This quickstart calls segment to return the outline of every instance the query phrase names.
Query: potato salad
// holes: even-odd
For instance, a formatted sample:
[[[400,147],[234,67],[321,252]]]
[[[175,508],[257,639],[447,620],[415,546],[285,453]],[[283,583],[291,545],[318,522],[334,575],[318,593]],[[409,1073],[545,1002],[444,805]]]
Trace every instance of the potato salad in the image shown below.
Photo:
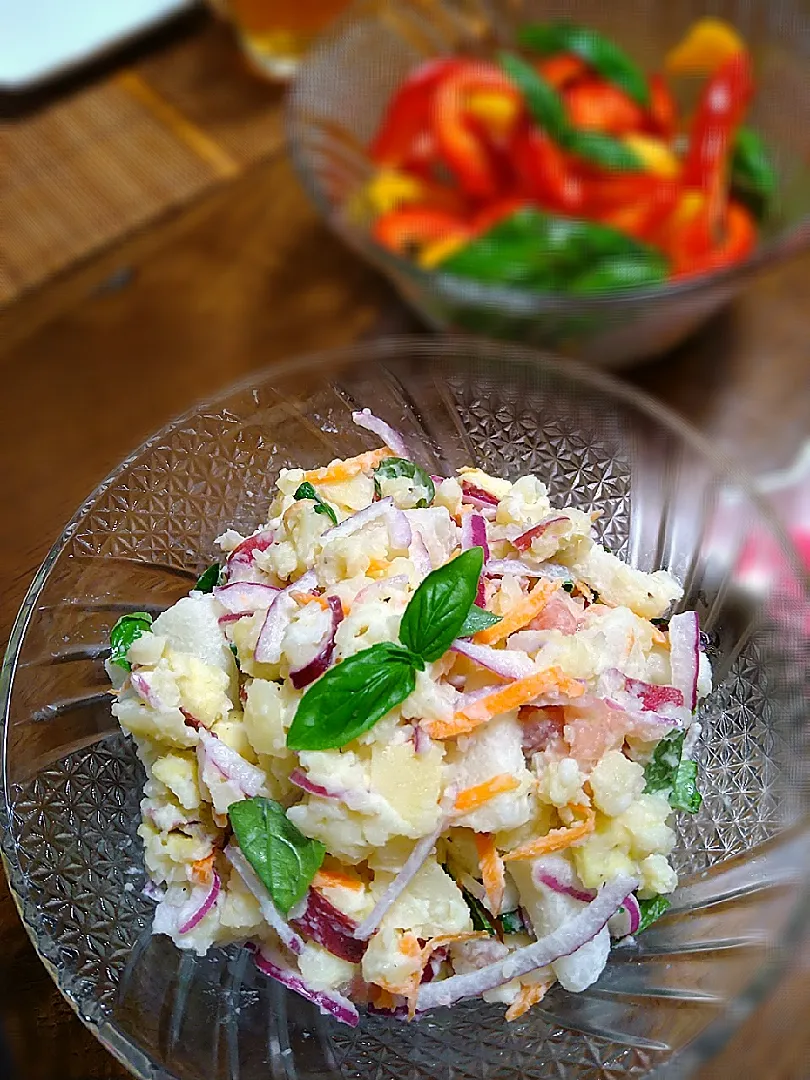
[[[683,589],[667,571],[645,573],[621,561],[593,538],[595,511],[552,506],[542,478],[501,479],[469,466],[450,476],[430,475],[417,464],[400,434],[365,409],[352,418],[385,445],[317,469],[281,469],[266,522],[246,537],[229,528],[217,540],[223,554],[188,595],[155,618],[142,611],[124,615],[112,630],[108,668],[114,687],[113,712],[134,743],[146,774],[140,828],[155,932],[198,954],[232,943],[250,950],[259,970],[346,1024],[358,1024],[360,1007],[410,1019],[470,997],[503,1004],[508,1021],[522,1016],[556,983],[576,993],[598,980],[614,942],[638,934],[665,911],[678,880],[668,858],[675,843],[672,814],[698,810],[695,709],[712,684],[695,612],[676,609]]]

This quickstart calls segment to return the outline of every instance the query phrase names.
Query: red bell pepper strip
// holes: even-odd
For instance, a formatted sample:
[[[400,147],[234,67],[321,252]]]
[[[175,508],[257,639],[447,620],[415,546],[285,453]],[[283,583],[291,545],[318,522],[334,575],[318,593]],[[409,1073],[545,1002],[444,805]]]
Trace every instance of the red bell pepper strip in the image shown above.
[[[652,74],[649,79],[650,102],[649,113],[649,127],[652,132],[661,136],[666,140],[670,140],[675,133],[677,125],[677,104],[663,76],[659,74]]]
[[[662,181],[660,177],[646,173],[624,173],[622,174],[594,174],[585,176],[582,181],[584,207],[587,213],[597,216],[606,211],[617,209],[640,202],[651,200],[659,189]]]
[[[569,118],[574,126],[584,130],[601,132],[613,135],[621,135],[642,129],[645,121],[644,110],[622,90],[601,79],[592,78],[579,82],[565,90],[563,95]]]
[[[423,64],[408,76],[393,96],[386,109],[382,123],[369,148],[369,155],[376,164],[388,167],[400,167],[415,151],[417,141],[431,130],[431,106],[433,91],[442,78],[460,64],[459,57],[433,59]]]
[[[469,228],[468,223],[461,217],[442,210],[421,206],[410,206],[381,215],[375,222],[372,229],[372,236],[381,245],[398,254],[406,255],[430,242],[456,235],[466,234]]]
[[[432,101],[434,129],[442,158],[453,173],[463,191],[471,197],[484,200],[495,198],[501,186],[496,166],[485,144],[476,134],[465,113],[465,97],[475,90],[495,89],[518,98],[517,91],[509,79],[494,65],[467,61],[444,76],[434,88]]]
[[[718,244],[706,251],[696,254],[694,242],[690,247],[689,229],[685,230],[686,236],[682,232],[681,243],[672,251],[673,263],[673,277],[680,279],[723,269],[746,259],[751,253],[756,245],[757,231],[755,220],[747,209],[740,203],[731,200],[725,218],[724,236]],[[692,223],[693,227],[698,223]]]
[[[544,206],[570,214],[578,213],[582,208],[584,200],[583,184],[566,155],[543,131],[534,127],[525,127],[517,133],[512,145],[512,158],[515,170],[518,189],[525,197]]]
[[[554,88],[560,91],[575,82],[589,71],[588,65],[579,57],[570,53],[560,53],[537,61],[534,65],[539,74]]]
[[[678,201],[681,191],[680,185],[675,181],[653,177],[653,182],[646,198],[626,203],[597,215],[597,220],[641,241],[655,243],[662,227],[672,213]]]
[[[754,84],[749,53],[742,51],[733,55],[717,69],[704,87],[692,126],[688,151],[683,168],[682,179],[684,186],[696,188],[704,192],[707,198],[707,213],[703,219],[708,230],[705,240],[707,250],[713,245],[714,233],[724,219],[728,168],[735,133],[743,118],[754,91]]]
[[[526,200],[518,196],[501,199],[479,211],[472,219],[469,229],[469,235],[470,239],[488,232],[500,221],[510,216],[527,205]]]

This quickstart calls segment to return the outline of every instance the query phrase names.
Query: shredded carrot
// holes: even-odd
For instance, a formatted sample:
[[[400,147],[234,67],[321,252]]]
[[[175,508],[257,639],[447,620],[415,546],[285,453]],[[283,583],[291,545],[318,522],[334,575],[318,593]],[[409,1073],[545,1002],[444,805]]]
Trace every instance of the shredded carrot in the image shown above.
[[[373,451],[366,452],[355,457],[333,463],[325,467],[306,471],[304,475],[305,480],[311,483],[341,483],[352,479],[359,474],[373,469],[387,458],[393,456],[392,451],[384,447]]]
[[[329,608],[327,600],[322,596],[295,591],[291,591],[290,596],[298,603],[304,605],[312,603],[318,604],[321,608],[325,610]]]
[[[491,911],[496,915],[500,914],[502,908],[505,886],[505,873],[503,860],[498,852],[493,835],[488,833],[475,833],[475,842],[484,886]]]
[[[534,858],[553,852],[563,850],[593,832],[595,828],[595,813],[590,807],[574,806],[573,810],[580,814],[584,814],[585,819],[572,826],[553,829],[547,834],[523,845],[504,855],[504,861],[510,861]]]
[[[539,614],[559,587],[559,583],[540,580],[526,596],[520,600],[504,615],[501,621],[477,633],[474,639],[476,643],[490,645],[497,643],[523,627]]]
[[[455,797],[454,808],[457,812],[465,813],[475,810],[498,795],[515,790],[519,786],[519,782],[512,774],[504,773],[495,776],[486,781],[463,790]]]
[[[312,883],[314,888],[318,889],[329,888],[345,888],[360,892],[364,887],[363,881],[359,878],[351,875],[340,869],[328,869],[321,867],[316,873]]]
[[[369,563],[367,574],[370,575],[387,570],[390,565],[389,560],[385,559],[372,558]]]
[[[211,880],[214,864],[214,852],[212,851],[207,857],[193,862],[191,866],[191,880],[197,884],[208,884]]]
[[[582,683],[567,676],[556,666],[545,670],[498,688],[490,694],[467,706],[466,710],[457,712],[451,721],[436,720],[425,725],[428,734],[435,739],[446,739],[466,734],[494,717],[518,708],[538,697],[551,692],[559,693],[571,698],[579,697],[585,692]]]
[[[548,983],[538,983],[522,987],[516,999],[506,1012],[505,1017],[508,1023],[522,1016],[534,1005],[542,1000],[552,984]]]
[[[415,1013],[416,1001],[424,970],[432,955],[437,949],[451,943],[483,938],[488,938],[489,934],[485,931],[471,931],[439,935],[429,940],[422,949],[421,964],[418,980],[407,995],[409,1012],[409,1019],[413,1019]]]

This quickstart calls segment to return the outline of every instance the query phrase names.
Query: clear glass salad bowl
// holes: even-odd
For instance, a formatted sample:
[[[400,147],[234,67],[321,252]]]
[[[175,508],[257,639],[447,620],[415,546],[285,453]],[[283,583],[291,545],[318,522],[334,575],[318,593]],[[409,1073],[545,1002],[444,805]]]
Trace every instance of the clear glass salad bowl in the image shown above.
[[[804,721],[810,616],[808,584],[779,531],[745,484],[686,425],[645,397],[573,362],[559,362],[522,348],[475,340],[406,338],[306,358],[245,382],[189,413],[149,440],[104,481],[67,526],[33,581],[13,631],[0,686],[3,711],[0,829],[5,866],[23,921],[43,961],[68,1001],[104,1044],[141,1080],[433,1080],[673,1076],[706,1058],[760,996],[805,930],[810,869],[808,819],[808,729]],[[280,466],[312,466],[374,446],[374,438],[351,423],[350,412],[364,405],[404,432],[429,471],[445,474],[468,462],[507,477],[534,471],[564,504],[604,510],[597,524],[604,543],[641,568],[667,567],[685,583],[684,606],[698,608],[717,682],[701,713],[700,780],[705,802],[696,818],[680,817],[676,864],[683,878],[669,915],[617,951],[596,987],[576,996],[557,989],[520,1021],[506,1025],[502,1007],[473,1002],[410,1024],[366,1014],[356,1030],[339,1026],[259,974],[248,951],[234,947],[198,958],[149,933],[152,903],[143,896],[142,849],[136,833],[142,776],[132,747],[113,722],[103,664],[110,628],[124,611],[163,609],[185,593],[214,554],[213,538],[229,524],[246,531],[262,519]]]
[[[289,146],[299,178],[320,214],[345,242],[384,273],[429,326],[519,341],[573,355],[598,366],[616,368],[662,352],[678,343],[729,300],[761,270],[810,245],[810,13],[801,0],[718,0],[674,0],[665,4],[592,0],[434,0],[360,0],[334,25],[304,61],[288,101]],[[516,29],[526,22],[565,18],[607,32],[647,71],[659,70],[666,52],[695,20],[709,14],[730,21],[744,37],[754,56],[758,88],[748,121],[761,133],[772,152],[779,177],[779,197],[765,223],[760,243],[752,258],[724,271],[677,283],[610,293],[588,299],[485,284],[425,270],[373,243],[367,228],[352,219],[352,198],[373,173],[365,149],[378,126],[390,96],[408,72],[430,57],[460,52],[490,57],[497,48],[513,45]],[[693,104],[696,87],[680,81],[684,107]]]

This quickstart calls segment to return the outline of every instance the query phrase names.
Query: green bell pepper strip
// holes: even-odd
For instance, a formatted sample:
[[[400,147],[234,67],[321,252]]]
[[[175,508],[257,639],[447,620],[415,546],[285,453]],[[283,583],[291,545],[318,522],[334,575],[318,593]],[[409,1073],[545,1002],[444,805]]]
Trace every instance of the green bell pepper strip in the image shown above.
[[[625,289],[638,288],[663,282],[669,275],[668,265],[665,259],[657,253],[652,251],[643,257],[623,256],[609,258],[586,271],[570,283],[569,290],[573,295],[588,295]]]
[[[648,107],[650,102],[649,86],[643,72],[616,43],[593,29],[564,21],[527,25],[519,31],[518,40],[521,45],[543,56],[563,52],[572,53],[587,63],[607,81],[620,88],[643,107]]]
[[[731,188],[743,198],[754,200],[760,213],[764,211],[775,193],[777,182],[776,173],[760,134],[747,126],[741,126],[737,131],[732,150],[731,167]]]
[[[499,61],[504,71],[524,97],[528,111],[534,120],[555,142],[572,155],[607,169],[618,171],[643,172],[643,165],[637,155],[620,141],[600,132],[586,131],[574,127],[569,121],[562,99],[555,89],[530,65],[512,53],[500,52]]]

